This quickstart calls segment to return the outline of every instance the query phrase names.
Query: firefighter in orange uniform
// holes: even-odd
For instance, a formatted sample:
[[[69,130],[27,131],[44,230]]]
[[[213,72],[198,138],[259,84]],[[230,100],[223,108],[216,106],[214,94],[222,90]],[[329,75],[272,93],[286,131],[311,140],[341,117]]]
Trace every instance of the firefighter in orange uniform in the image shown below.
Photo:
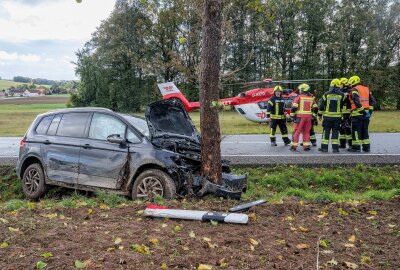
[[[361,152],[361,147],[364,152],[370,152],[370,148],[369,131],[368,131],[370,119],[372,114],[375,103],[375,100],[372,94],[368,88],[360,83],[360,77],[354,76],[349,79],[349,83],[352,88],[350,91],[349,96],[352,112],[351,110],[352,133],[352,147],[347,150],[353,152]]]
[[[298,146],[300,134],[304,135],[303,136],[303,143],[304,151],[308,151],[311,150],[310,145],[310,131],[312,126],[313,112],[315,115],[318,111],[318,107],[313,96],[309,93],[310,87],[306,84],[302,84],[298,87],[300,91],[300,95],[295,98],[292,107],[290,116],[294,119],[295,127],[295,131],[293,137],[293,142],[290,150],[296,151]]]

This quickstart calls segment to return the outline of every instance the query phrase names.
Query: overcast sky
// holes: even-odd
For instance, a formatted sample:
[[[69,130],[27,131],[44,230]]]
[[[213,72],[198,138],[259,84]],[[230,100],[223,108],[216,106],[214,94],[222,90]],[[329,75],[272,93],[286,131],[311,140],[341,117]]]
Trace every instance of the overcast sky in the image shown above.
[[[0,78],[5,79],[11,79],[15,76],[24,76],[34,78],[42,78],[60,80],[76,79],[74,67],[70,62],[76,60],[75,52],[83,46],[103,20],[109,16],[114,6],[116,0],[84,0],[79,4],[74,0],[0,0]]]

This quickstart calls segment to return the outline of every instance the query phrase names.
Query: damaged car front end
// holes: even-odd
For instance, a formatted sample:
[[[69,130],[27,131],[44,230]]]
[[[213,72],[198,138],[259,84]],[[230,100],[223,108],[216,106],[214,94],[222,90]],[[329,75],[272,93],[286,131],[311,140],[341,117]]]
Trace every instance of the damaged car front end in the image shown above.
[[[201,140],[200,135],[182,104],[178,102],[169,100],[162,100],[148,105],[146,111],[146,120],[148,124],[150,141],[154,147],[170,158],[174,162],[166,167],[168,172],[174,180],[177,185],[177,194],[183,196],[189,195],[202,196],[208,194],[212,194],[219,197],[234,199],[240,199],[242,192],[246,191],[247,179],[247,175],[232,175],[229,165],[226,161],[222,161],[222,184],[218,185],[210,181],[200,173],[201,165]]]

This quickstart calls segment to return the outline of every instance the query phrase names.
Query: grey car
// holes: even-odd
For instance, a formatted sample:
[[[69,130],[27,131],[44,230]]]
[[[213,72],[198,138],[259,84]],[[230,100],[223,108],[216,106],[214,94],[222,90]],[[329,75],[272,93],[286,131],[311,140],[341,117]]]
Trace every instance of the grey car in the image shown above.
[[[156,195],[169,199],[189,193],[201,195],[211,192],[221,196],[238,198],[245,187],[246,181],[245,176],[237,176],[230,174],[229,166],[223,165],[224,184],[220,186],[211,184],[200,175],[200,136],[183,106],[171,101],[159,101],[149,105],[146,110],[146,119],[118,113],[102,108],[79,108],[58,110],[39,115],[34,121],[21,141],[17,173],[22,180],[23,191],[27,198],[36,199],[43,197],[50,186],[61,186],[74,189],[94,191],[100,189],[130,196],[134,199],[153,199]]]

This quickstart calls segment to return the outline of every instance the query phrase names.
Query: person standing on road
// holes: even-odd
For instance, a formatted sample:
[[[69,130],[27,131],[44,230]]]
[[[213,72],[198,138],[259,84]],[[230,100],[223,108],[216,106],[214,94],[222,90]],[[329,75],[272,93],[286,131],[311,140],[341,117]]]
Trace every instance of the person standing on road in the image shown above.
[[[293,137],[293,142],[291,148],[292,151],[296,151],[298,146],[300,134],[302,134],[303,138],[303,143],[304,151],[308,151],[311,150],[310,145],[310,131],[312,126],[312,122],[313,112],[317,114],[318,107],[313,96],[309,92],[310,88],[308,84],[302,84],[299,86],[300,94],[294,100],[292,107],[290,116],[293,118],[294,126],[295,131]]]
[[[274,95],[268,100],[267,113],[267,118],[270,124],[271,129],[270,134],[271,146],[277,146],[276,139],[276,131],[278,125],[285,145],[290,145],[291,141],[288,137],[288,130],[286,125],[285,106],[285,100],[282,95],[283,91],[282,87],[278,85],[274,89]]]
[[[351,88],[348,83],[348,79],[346,78],[341,78],[340,81],[340,86],[341,90],[345,96],[344,102],[342,110],[342,117],[340,129],[339,134],[339,147],[342,148],[346,148],[346,142],[348,146],[350,149],[352,145],[351,130],[351,117],[350,119],[351,111],[351,105],[349,97],[349,93],[351,89]]]
[[[319,109],[318,114],[320,121],[323,115],[323,131],[321,143],[321,147],[317,150],[324,152],[328,152],[328,148],[331,132],[332,134],[331,142],[334,154],[339,152],[339,133],[342,115],[342,109],[345,96],[340,89],[340,79],[333,79],[331,82],[329,91],[325,92],[320,101]]]
[[[352,147],[347,150],[353,152],[361,152],[361,145],[364,152],[370,152],[369,128],[370,118],[371,118],[375,103],[376,103],[374,98],[368,87],[360,83],[361,80],[359,76],[354,76],[349,79],[349,83],[352,88],[350,91],[349,97],[351,105],[352,113],[351,111],[352,133]]]

